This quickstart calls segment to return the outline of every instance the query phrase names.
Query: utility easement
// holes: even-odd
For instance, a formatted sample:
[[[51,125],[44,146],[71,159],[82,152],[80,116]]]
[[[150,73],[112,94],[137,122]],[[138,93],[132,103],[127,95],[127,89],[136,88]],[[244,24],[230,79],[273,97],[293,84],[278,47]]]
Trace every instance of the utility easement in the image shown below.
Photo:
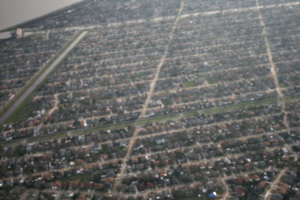
[[[32,83],[28,89],[20,96],[18,100],[15,101],[12,105],[0,118],[0,124],[3,124],[8,117],[19,107],[22,103],[37,87],[37,86],[41,84],[44,80],[54,69],[65,57],[81,40],[88,32],[89,31],[83,31],[66,49],[66,50],[62,52],[52,64],[40,75],[36,81]]]

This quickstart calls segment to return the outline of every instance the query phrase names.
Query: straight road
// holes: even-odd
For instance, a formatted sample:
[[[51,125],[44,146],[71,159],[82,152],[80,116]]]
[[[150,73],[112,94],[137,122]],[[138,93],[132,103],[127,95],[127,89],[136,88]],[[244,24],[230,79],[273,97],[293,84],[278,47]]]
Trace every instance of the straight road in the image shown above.
[[[63,59],[80,41],[88,32],[89,31],[85,31],[81,33],[67,49],[52,63],[38,79],[28,88],[14,104],[0,117],[0,124],[4,123],[7,118],[19,107],[22,103],[37,87],[53,70]]]
[[[272,193],[271,193],[272,191],[280,180],[281,178],[285,173],[288,169],[288,167],[285,167],[285,168],[281,170],[279,174],[278,174],[276,178],[272,183],[264,196],[263,200],[266,200],[270,198]]]
[[[155,76],[150,85],[150,89],[148,93],[148,95],[138,120],[137,121],[145,117],[146,112],[148,108],[148,105],[153,93],[156,83],[160,73],[161,68],[164,63],[168,53],[170,44],[173,39],[174,32],[177,26],[178,21],[180,18],[184,5],[184,1],[181,1],[181,5],[178,12],[177,17],[174,23],[171,31],[169,37],[168,43],[166,47],[163,55],[160,62],[157,67],[155,74]],[[139,130],[137,126],[136,126],[135,130],[132,137],[131,137],[129,145],[127,151],[127,153],[123,161],[124,168],[123,168],[118,176],[118,180],[117,181],[114,185],[113,191],[116,192],[118,188],[118,187],[121,183],[122,179],[125,174],[127,167],[127,166],[126,162],[131,155],[131,152],[137,138]]]

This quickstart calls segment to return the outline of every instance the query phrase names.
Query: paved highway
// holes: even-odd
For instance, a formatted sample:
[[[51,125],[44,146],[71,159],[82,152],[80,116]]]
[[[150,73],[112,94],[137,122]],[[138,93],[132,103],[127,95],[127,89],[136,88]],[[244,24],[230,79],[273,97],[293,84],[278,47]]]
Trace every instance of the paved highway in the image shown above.
[[[85,31],[80,34],[66,50],[52,63],[38,79],[28,88],[14,104],[0,117],[0,124],[4,123],[7,118],[18,108],[21,104],[36,88],[48,75],[63,59],[80,41],[88,32],[89,31]]]

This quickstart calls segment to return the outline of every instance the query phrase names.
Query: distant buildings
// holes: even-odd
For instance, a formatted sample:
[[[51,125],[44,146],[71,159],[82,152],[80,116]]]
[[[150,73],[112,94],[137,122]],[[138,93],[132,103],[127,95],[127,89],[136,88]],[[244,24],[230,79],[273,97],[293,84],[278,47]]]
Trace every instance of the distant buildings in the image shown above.
[[[21,28],[17,28],[13,34],[12,32],[12,37],[17,38],[22,38],[24,35],[24,33],[22,29]]]

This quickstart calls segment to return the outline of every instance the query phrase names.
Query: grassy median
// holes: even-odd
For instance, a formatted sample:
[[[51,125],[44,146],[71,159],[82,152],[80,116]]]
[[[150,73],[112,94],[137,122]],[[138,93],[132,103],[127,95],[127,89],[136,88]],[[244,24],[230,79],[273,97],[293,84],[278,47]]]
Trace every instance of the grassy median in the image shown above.
[[[85,30],[81,30],[77,33],[73,37],[68,43],[64,45],[48,63],[33,76],[27,83],[14,97],[3,109],[0,113],[0,116],[2,116],[19,98],[27,91],[29,87],[33,85],[35,82],[55,61],[75,40],[85,31],[89,31],[89,29],[83,29]],[[38,90],[45,82],[45,81],[49,75],[50,75],[55,71],[56,71],[61,64],[70,54],[72,50],[62,59],[62,60],[44,80],[41,84],[39,84],[36,88],[25,100],[5,121],[3,124],[8,123],[14,122],[18,122],[27,118],[28,118],[30,113],[32,113],[32,112],[34,108],[30,108],[28,105],[29,100],[33,97],[34,92]]]

